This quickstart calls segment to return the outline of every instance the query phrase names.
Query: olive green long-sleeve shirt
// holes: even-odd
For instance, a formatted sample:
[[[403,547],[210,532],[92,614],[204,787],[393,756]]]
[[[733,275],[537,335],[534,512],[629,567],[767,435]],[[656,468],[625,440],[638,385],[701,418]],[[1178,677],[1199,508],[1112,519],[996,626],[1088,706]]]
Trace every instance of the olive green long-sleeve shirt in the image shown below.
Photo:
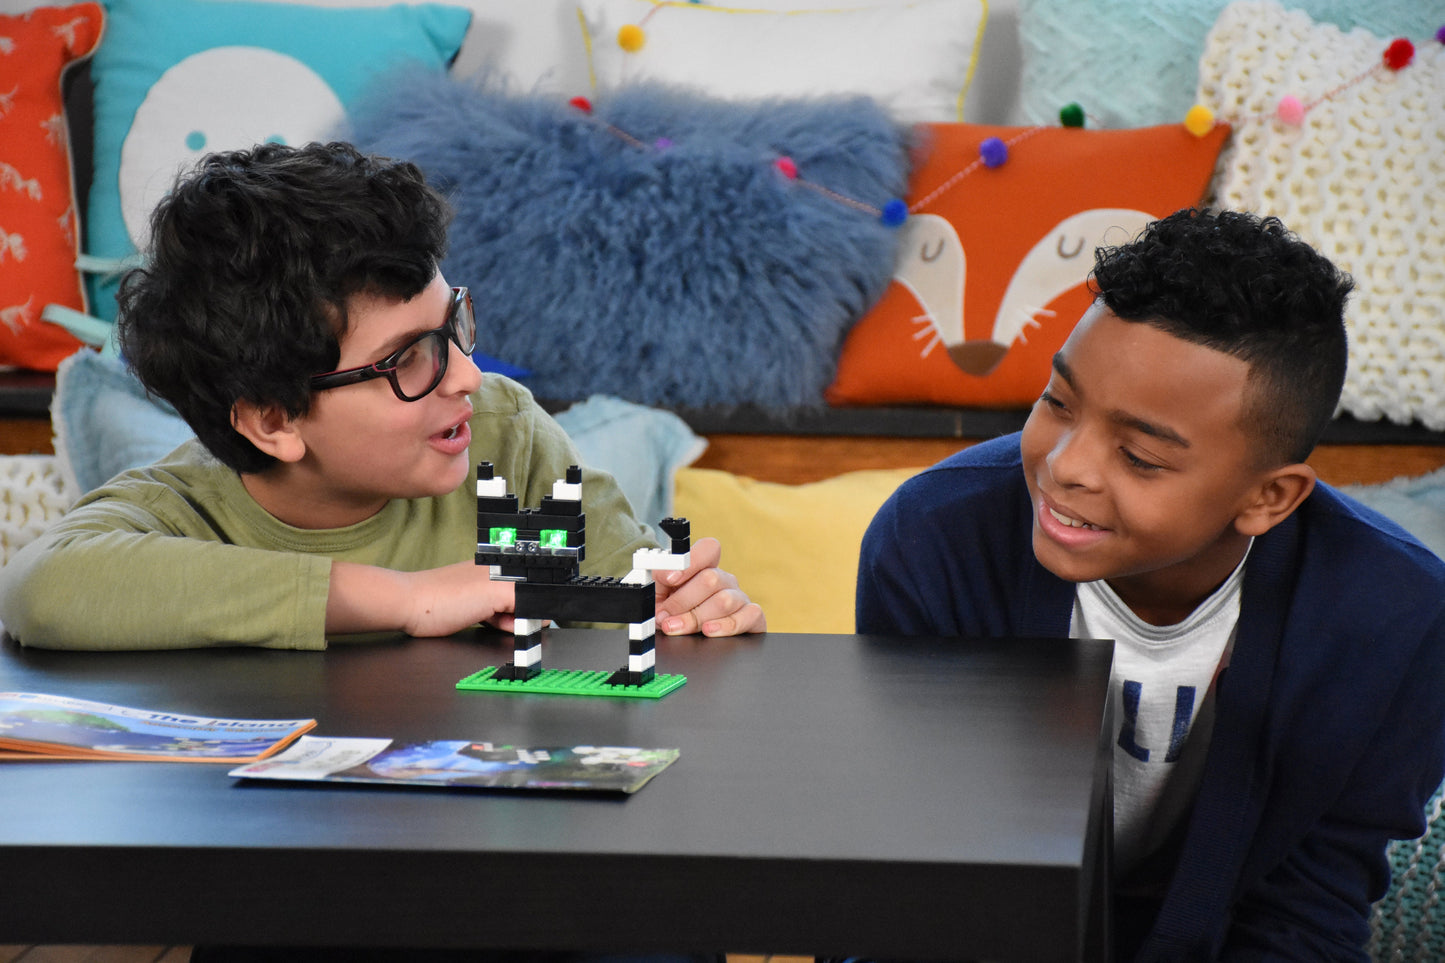
[[[91,493],[0,570],[0,623],[23,644],[45,648],[108,650],[247,645],[318,650],[326,646],[325,615],[332,559],[412,572],[472,559],[476,544],[476,491],[472,478],[445,496],[394,500],[372,517],[343,529],[296,529],[271,516],[252,499],[239,477],[192,439],[152,466],[123,473]],[[471,458],[490,461],[523,507],[536,506],[580,455],[559,425],[537,405],[525,388],[491,373],[473,398]],[[649,528],[635,520],[624,495],[609,474],[584,469],[583,508],[588,517],[584,574],[622,575],[630,569],[633,550],[656,545]]]

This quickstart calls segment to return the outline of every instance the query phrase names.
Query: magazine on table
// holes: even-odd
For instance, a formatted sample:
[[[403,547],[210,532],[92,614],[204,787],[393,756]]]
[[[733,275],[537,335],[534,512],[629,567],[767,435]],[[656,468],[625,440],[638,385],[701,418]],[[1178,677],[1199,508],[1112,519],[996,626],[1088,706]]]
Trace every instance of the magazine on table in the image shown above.
[[[332,738],[304,735],[288,750],[272,758],[231,770],[230,775],[243,778],[382,784],[418,787],[449,787],[515,790],[570,790],[633,793],[678,758],[679,750],[592,746],[525,748],[474,741],[457,740],[410,742],[381,738]]]
[[[250,762],[270,756],[316,725],[315,719],[236,719],[194,716],[154,709],[135,708],[49,694],[0,691],[0,761],[37,760],[177,761],[231,763]]]

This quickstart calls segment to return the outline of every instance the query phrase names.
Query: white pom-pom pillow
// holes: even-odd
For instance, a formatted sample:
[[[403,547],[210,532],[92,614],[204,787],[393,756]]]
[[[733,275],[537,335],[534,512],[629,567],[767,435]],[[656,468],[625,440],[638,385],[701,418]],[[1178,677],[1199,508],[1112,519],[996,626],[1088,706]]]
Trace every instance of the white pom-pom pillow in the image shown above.
[[[902,122],[959,121],[986,19],[986,0],[918,0],[867,5],[840,3],[836,9],[779,10],[655,0],[580,0],[579,7],[594,86],[601,92],[640,81],[682,85],[720,99],[790,98],[852,94],[870,96]]]

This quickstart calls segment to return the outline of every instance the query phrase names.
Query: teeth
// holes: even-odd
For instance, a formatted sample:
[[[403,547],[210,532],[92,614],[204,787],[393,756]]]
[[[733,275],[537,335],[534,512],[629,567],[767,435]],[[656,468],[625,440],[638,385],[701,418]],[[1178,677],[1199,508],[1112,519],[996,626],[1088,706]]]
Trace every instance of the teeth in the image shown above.
[[[1061,514],[1049,507],[1050,512],[1056,520],[1069,527],[1078,528],[1082,528],[1088,530],[1099,530],[1098,526],[1093,525]]]

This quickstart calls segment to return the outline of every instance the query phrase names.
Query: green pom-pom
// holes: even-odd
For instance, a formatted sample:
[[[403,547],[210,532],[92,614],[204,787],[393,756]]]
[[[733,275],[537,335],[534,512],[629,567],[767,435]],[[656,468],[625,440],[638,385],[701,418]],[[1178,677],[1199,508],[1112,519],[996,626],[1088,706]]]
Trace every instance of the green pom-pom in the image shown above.
[[[1071,102],[1063,107],[1060,111],[1060,123],[1067,128],[1082,128],[1085,123],[1085,117],[1083,109],[1077,102]]]

